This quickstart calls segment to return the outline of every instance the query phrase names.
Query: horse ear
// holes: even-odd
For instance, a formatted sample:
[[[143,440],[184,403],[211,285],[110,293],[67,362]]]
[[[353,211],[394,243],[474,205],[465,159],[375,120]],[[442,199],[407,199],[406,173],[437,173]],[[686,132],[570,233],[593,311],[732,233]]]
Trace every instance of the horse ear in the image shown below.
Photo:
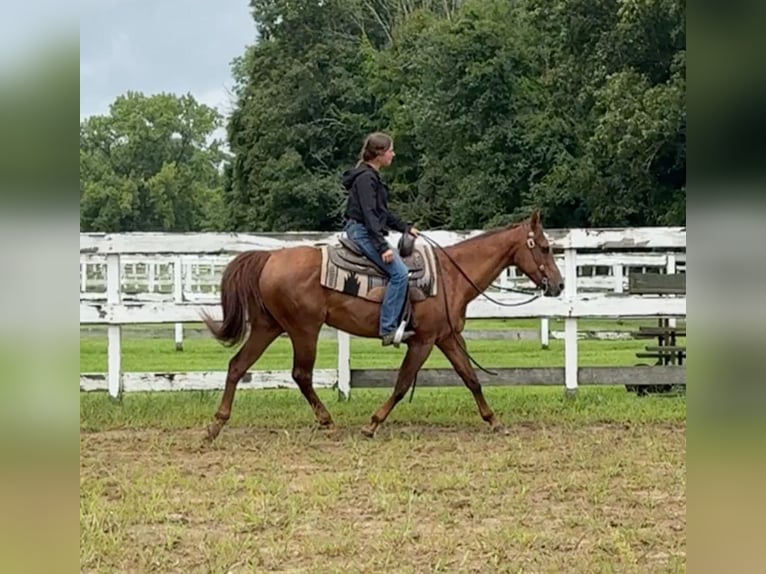
[[[540,213],[539,209],[535,209],[535,210],[532,214],[530,220],[530,225],[533,230],[534,230],[538,229],[540,222]]]

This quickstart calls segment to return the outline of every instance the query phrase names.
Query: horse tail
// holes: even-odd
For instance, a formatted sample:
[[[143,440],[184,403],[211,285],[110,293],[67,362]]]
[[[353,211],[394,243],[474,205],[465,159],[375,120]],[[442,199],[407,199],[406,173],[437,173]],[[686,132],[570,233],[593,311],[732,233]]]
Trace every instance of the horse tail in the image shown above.
[[[247,251],[239,254],[228,264],[223,273],[221,281],[221,303],[223,310],[223,322],[214,321],[210,316],[203,312],[203,321],[214,337],[226,346],[232,346],[241,342],[246,334],[248,321],[260,313],[268,313],[264,305],[259,286],[260,277],[264,267],[271,255],[269,251]]]

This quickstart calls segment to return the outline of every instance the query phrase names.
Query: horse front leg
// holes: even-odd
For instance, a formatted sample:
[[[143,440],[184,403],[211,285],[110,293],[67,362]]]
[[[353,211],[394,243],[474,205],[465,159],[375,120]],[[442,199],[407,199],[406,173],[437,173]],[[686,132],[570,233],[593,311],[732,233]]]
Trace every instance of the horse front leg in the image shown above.
[[[411,339],[408,342],[408,350],[402,363],[392,395],[386,400],[372,416],[369,424],[362,428],[362,434],[370,438],[374,437],[377,428],[383,423],[397,403],[402,399],[413,382],[417,373],[425,362],[433,348],[434,342],[421,342]]]
[[[436,344],[439,348],[443,352],[474,397],[482,419],[488,423],[493,431],[503,434],[509,433],[495,415],[484,397],[482,389],[475,371],[471,365],[465,352],[465,342],[461,334],[455,333]]]

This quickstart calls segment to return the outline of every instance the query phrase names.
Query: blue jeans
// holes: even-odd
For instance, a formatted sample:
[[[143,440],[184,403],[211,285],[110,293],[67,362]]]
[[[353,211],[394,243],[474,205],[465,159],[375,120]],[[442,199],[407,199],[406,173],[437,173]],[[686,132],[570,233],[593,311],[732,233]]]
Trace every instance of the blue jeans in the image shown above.
[[[380,337],[396,330],[408,290],[408,269],[397,252],[392,249],[394,257],[391,263],[385,263],[374,247],[368,235],[368,231],[363,224],[355,222],[348,222],[344,228],[347,235],[359,248],[365,255],[387,273],[389,281],[386,288],[380,311],[379,331]]]

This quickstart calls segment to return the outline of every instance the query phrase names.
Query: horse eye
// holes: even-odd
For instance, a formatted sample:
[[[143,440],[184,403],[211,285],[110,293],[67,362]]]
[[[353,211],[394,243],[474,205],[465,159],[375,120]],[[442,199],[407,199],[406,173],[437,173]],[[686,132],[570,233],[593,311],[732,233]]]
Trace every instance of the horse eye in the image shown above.
[[[550,251],[550,247],[547,245],[541,247],[543,253],[547,255]]]

